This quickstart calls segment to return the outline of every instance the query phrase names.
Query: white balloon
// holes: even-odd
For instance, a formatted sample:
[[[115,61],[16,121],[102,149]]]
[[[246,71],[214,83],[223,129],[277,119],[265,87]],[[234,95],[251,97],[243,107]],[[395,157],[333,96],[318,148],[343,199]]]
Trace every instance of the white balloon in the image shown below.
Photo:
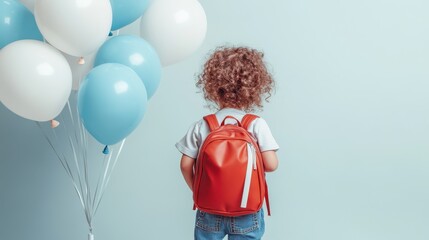
[[[72,79],[71,71],[68,62],[58,50],[48,44],[34,40],[20,40],[12,43],[4,47],[0,52],[0,94],[2,103],[13,112],[20,116],[31,120],[42,121],[52,120],[61,112],[67,101],[71,91]]]
[[[153,1],[142,17],[140,26],[141,36],[149,42],[157,51],[163,65],[166,66],[177,62],[192,54],[202,43],[205,37],[207,29],[207,21],[205,11],[199,2],[195,0],[157,0]]]
[[[35,16],[36,22],[42,34],[50,44],[62,51],[70,55],[77,56],[86,56],[97,50],[105,41],[110,31],[112,22],[112,8],[109,0],[37,0],[35,4]]]
[[[96,54],[96,52],[95,52],[85,57],[84,56],[85,63],[83,64],[79,64],[79,57],[72,56],[67,54],[64,54],[64,55],[68,62],[70,66],[72,73],[73,82],[72,86],[72,90],[78,91],[81,83],[87,74],[93,67]]]

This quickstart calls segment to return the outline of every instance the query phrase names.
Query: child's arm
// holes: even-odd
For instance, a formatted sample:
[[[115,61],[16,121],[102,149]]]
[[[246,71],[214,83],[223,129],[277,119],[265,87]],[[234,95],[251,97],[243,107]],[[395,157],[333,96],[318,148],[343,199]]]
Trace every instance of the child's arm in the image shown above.
[[[262,152],[262,157],[264,165],[265,171],[266,172],[272,172],[276,170],[278,166],[278,159],[275,151],[273,151],[269,150],[271,151],[266,151]]]
[[[182,174],[187,184],[191,190],[192,192],[193,190],[193,179],[194,177],[193,168],[195,161],[196,160],[186,155],[182,155],[180,166]]]

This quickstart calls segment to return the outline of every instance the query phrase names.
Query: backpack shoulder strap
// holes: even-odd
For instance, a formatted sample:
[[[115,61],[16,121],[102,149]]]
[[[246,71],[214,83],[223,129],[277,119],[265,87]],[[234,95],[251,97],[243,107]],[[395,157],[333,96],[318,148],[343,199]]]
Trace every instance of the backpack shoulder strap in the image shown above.
[[[205,115],[204,119],[207,123],[209,127],[210,131],[211,132],[217,129],[218,127],[219,129],[219,124],[218,122],[215,114],[211,114],[206,116]]]
[[[259,118],[259,116],[252,114],[246,114],[242,119],[241,123],[242,127],[246,129],[247,131],[250,125],[255,119]]]

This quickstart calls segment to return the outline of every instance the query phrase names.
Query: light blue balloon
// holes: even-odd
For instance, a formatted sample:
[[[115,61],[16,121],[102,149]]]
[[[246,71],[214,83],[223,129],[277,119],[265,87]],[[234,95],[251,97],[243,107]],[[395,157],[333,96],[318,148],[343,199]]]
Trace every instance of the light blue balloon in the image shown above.
[[[138,125],[144,116],[147,104],[146,88],[136,73],[128,67],[120,64],[112,63],[108,63],[93,68],[87,75],[80,87],[78,95],[78,107],[79,113],[85,127],[88,131],[96,140],[105,145],[111,145],[116,143],[128,136]]]
[[[120,35],[111,38],[104,43],[99,49],[96,55],[94,66],[100,65],[106,63],[119,63],[127,66],[133,69],[139,76],[143,82],[147,90],[149,100],[154,94],[159,86],[161,77],[162,67],[160,60],[156,51],[147,41],[139,37],[131,35]]]
[[[8,44],[17,40],[30,39],[38,40],[42,41],[43,37],[38,28],[36,24],[35,19],[32,13],[21,3],[16,0],[0,0],[0,48],[2,48]]]
[[[110,0],[111,3],[113,16],[112,17],[112,24],[111,31],[116,30],[121,28],[133,22],[143,15],[144,12],[147,8],[149,4],[149,0]]]

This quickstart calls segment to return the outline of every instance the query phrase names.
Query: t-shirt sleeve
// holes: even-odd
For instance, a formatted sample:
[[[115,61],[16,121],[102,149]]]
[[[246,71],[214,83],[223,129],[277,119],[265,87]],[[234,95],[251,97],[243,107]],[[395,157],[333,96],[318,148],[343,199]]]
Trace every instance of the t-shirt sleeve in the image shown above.
[[[200,144],[199,131],[199,125],[200,121],[198,121],[191,126],[184,137],[179,141],[176,143],[176,147],[181,153],[190,157],[196,159],[198,154]]]
[[[263,118],[259,118],[255,120],[254,130],[256,139],[257,139],[259,147],[261,151],[261,152],[268,151],[273,150],[271,151],[276,151],[280,148],[272,134],[271,130],[266,122]]]

